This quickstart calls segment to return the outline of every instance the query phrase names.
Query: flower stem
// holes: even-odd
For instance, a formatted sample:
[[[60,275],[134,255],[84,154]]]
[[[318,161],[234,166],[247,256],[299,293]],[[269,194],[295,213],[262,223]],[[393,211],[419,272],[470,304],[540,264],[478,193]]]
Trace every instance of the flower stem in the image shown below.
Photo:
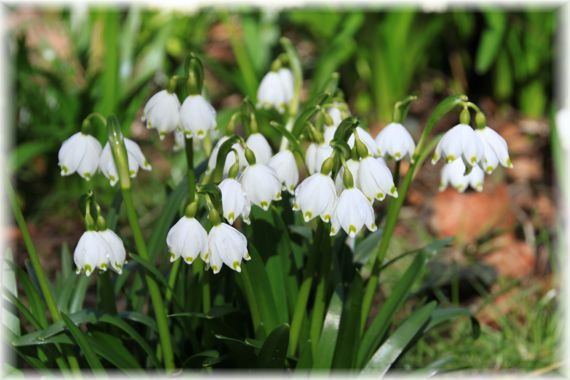
[[[161,345],[161,349],[164,355],[164,364],[167,371],[172,371],[175,367],[170,335],[168,328],[168,323],[165,306],[156,281],[149,275],[145,275],[145,277],[155,315]],[[140,257],[145,261],[150,262],[150,256],[147,250],[146,246],[136,213],[130,188],[123,188],[122,193],[128,220],[132,230],[136,247]]]
[[[379,282],[379,276],[382,263],[387,253],[400,211],[406,197],[407,192],[416,172],[431,149],[433,149],[433,144],[428,144],[427,141],[435,124],[446,114],[458,106],[462,105],[468,98],[463,95],[458,96],[450,96],[439,103],[430,116],[423,131],[412,159],[412,163],[409,168],[398,191],[398,198],[392,199],[388,207],[386,222],[381,240],[377,251],[374,256],[371,274],[366,287],[362,303],[360,331],[364,330],[367,319],[372,306],[373,299]]]
[[[188,196],[187,203],[188,204],[192,203],[195,199],[196,185],[194,167],[193,138],[185,138],[185,149],[187,165],[188,192]]]

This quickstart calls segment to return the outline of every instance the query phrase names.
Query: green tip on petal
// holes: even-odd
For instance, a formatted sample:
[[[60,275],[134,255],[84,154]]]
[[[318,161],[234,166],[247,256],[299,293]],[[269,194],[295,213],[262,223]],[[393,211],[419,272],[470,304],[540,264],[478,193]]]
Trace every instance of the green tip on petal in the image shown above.
[[[477,162],[477,158],[474,156],[472,156],[470,160],[471,165],[472,164],[475,164]]]
[[[191,138],[192,136],[192,135],[189,131],[185,131],[184,134],[186,138]]]
[[[68,169],[67,166],[63,165],[61,167],[61,171],[63,174],[67,174],[68,173]]]
[[[376,194],[376,199],[381,200],[383,200],[385,198],[385,194],[381,192],[380,192]]]
[[[251,259],[251,257],[248,252],[246,252],[243,257],[246,261]]]
[[[374,223],[370,225],[369,230],[372,231],[372,232],[377,230],[377,228],[376,223],[375,225]]]
[[[106,263],[101,263],[99,266],[99,268],[103,270],[107,270],[108,267]]]
[[[453,155],[448,155],[446,159],[447,161],[447,163],[449,163],[455,160],[457,158]]]
[[[176,255],[174,253],[170,252],[169,255],[170,262],[172,262],[176,260]]]
[[[231,212],[229,213],[227,218],[230,223],[234,223],[233,222],[235,218],[235,213],[233,212]]]
[[[115,182],[116,181],[116,177],[112,175],[110,175],[109,178],[111,182]]]
[[[307,221],[311,219],[312,217],[312,213],[311,211],[307,211],[304,213],[304,217],[305,221]]]
[[[84,270],[87,276],[89,276],[92,272],[92,268],[90,264],[86,264],[84,267]]]
[[[330,236],[333,236],[337,234],[337,232],[335,228],[333,226],[330,231]]]
[[[323,216],[323,220],[326,222],[330,222],[331,216],[330,214],[326,214]]]
[[[261,200],[260,205],[263,210],[267,210],[269,207],[269,203],[266,201],[262,201]]]
[[[300,208],[297,202],[294,202],[292,208],[295,212],[296,211],[300,209]]]
[[[214,273],[218,273],[219,271],[219,267],[217,265],[213,265],[212,268],[212,269]]]
[[[234,261],[232,264],[233,269],[237,271],[237,272],[241,272],[241,270],[240,263],[238,261]]]
[[[136,172],[133,170],[129,170],[129,175],[132,177],[136,175]]]
[[[83,176],[86,180],[90,180],[91,178],[91,173],[87,172],[85,172],[84,174],[83,172]]]
[[[209,253],[205,253],[204,257],[204,261],[208,261],[209,257]]]
[[[507,161],[507,166],[508,168],[512,168],[513,166],[512,162],[510,158],[508,158]]]
[[[204,131],[200,129],[200,130],[197,131],[197,136],[204,136],[205,132]]]
[[[282,197],[281,192],[280,192],[276,194],[275,199],[276,200],[278,201],[282,199]]]
[[[350,237],[354,237],[355,236],[357,231],[356,226],[352,225],[349,225],[349,229],[348,233]]]
[[[394,156],[396,159],[400,159],[401,158],[401,154],[400,152],[396,152]]]
[[[491,174],[493,170],[492,166],[487,166],[486,171],[486,172],[490,174],[490,172]]]
[[[390,193],[393,195],[397,195],[397,188],[394,186],[392,186],[390,190]]]
[[[439,157],[437,153],[434,153],[433,157],[432,158],[432,164],[436,163],[439,159]]]
[[[161,132],[159,132],[159,136],[160,140],[163,140],[165,138],[166,134],[167,133]]]
[[[193,258],[189,256],[187,256],[186,255],[185,260],[188,264],[191,264],[193,262]]]

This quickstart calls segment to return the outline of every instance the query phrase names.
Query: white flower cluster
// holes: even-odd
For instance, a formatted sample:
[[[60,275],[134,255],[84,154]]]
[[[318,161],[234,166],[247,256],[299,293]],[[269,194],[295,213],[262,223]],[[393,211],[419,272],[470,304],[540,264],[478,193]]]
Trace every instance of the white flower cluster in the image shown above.
[[[437,146],[432,161],[434,165],[442,156],[446,160],[441,177],[440,190],[444,190],[449,184],[462,193],[469,186],[478,191],[482,191],[485,173],[490,174],[495,170],[499,163],[504,167],[512,168],[512,163],[509,156],[507,142],[498,133],[489,127],[474,129],[466,124],[458,124],[444,134]]]
[[[90,180],[95,173],[100,170],[113,187],[117,183],[118,177],[117,171],[109,143],[107,143],[103,149],[96,138],[88,134],[82,132],[78,132],[63,142],[58,154],[58,158],[62,176],[70,175],[76,172],[84,179]],[[151,166],[146,159],[137,143],[124,137],[125,146],[127,151],[129,171],[131,177],[135,177],[140,169],[147,170],[151,170]]]
[[[109,229],[105,229],[101,231],[95,231],[93,230],[84,232],[77,245],[74,252],[74,260],[78,274],[82,271],[88,276],[97,268],[105,272],[109,266],[115,271],[120,274],[126,257],[126,252],[122,241],[114,232]]]

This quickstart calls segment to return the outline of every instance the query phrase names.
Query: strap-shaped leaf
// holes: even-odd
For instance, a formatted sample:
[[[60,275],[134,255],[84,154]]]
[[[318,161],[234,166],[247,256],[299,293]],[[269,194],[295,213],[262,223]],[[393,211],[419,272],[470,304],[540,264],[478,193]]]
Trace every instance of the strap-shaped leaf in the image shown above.
[[[295,120],[292,132],[293,136],[300,136],[302,130],[307,123],[319,110],[322,106],[330,100],[331,95],[327,93],[322,93],[316,98],[314,102],[309,104],[300,112]]]
[[[84,334],[75,324],[65,313],[61,313],[62,319],[75,341],[80,348],[82,353],[85,357],[91,369],[99,370],[103,370],[103,367],[98,357],[95,353]]]
[[[323,369],[328,369],[331,367],[339,331],[339,326],[342,310],[342,301],[338,291],[335,291],[332,296],[324,321],[322,330],[318,344],[313,367]]]
[[[431,316],[430,322],[426,328],[426,331],[428,331],[436,326],[456,318],[463,317],[467,317],[470,319],[472,330],[472,335],[475,340],[480,336],[481,327],[479,322],[475,316],[468,308],[460,307],[451,307],[449,308],[439,308],[434,310]]]
[[[432,301],[414,312],[405,322],[401,324],[376,352],[366,366],[364,372],[369,373],[382,377],[386,373],[416,335],[422,332],[425,328],[437,303]]]
[[[284,368],[287,351],[289,336],[289,324],[283,324],[276,327],[265,340],[258,356],[258,368]]]

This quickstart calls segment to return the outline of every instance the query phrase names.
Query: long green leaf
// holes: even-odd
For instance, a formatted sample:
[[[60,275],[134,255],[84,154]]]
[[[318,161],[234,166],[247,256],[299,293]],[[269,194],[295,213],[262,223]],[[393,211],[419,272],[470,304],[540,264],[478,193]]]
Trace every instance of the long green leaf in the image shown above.
[[[319,341],[317,347],[317,354],[315,355],[313,367],[320,369],[327,369],[331,368],[334,352],[336,346],[339,330],[339,326],[342,310],[342,301],[338,291],[335,291],[332,296],[325,318]]]
[[[434,310],[431,316],[430,321],[425,330],[428,331],[436,326],[456,318],[461,317],[467,317],[470,319],[472,330],[472,335],[474,339],[478,338],[481,330],[480,323],[474,315],[469,309],[461,307],[453,307],[449,308],[439,308]]]
[[[61,313],[61,317],[67,328],[80,348],[82,353],[85,357],[91,369],[98,370],[103,370],[103,367],[98,357],[95,353],[92,347],[84,334],[65,313]]]
[[[285,360],[287,352],[289,333],[289,324],[283,324],[276,327],[265,340],[258,356],[258,368],[283,368],[285,364]]]
[[[112,335],[104,333],[95,330],[91,335],[87,337],[89,343],[92,347],[95,353],[111,363],[118,368],[133,370],[140,369],[140,365],[136,359],[124,345],[121,339]]]

